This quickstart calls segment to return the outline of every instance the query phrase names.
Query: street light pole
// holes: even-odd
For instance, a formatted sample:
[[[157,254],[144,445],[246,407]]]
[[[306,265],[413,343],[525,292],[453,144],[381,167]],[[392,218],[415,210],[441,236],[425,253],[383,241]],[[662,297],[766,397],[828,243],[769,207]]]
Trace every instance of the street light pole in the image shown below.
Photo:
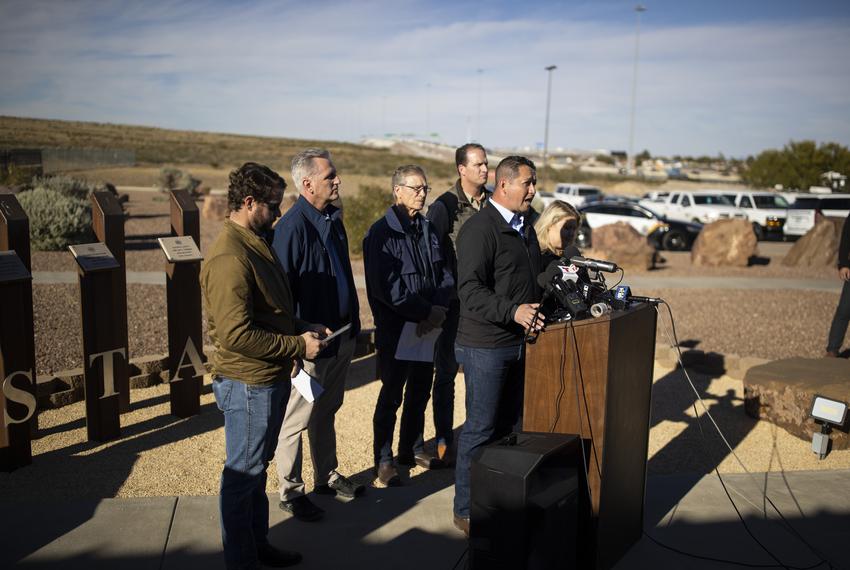
[[[476,129],[476,141],[480,144],[482,140],[481,135],[481,115],[482,77],[483,69],[479,68],[477,71],[478,80],[477,89],[477,106]]]
[[[430,96],[431,84],[429,81],[426,85],[426,128],[424,140],[429,140],[430,135],[431,131],[430,118]]]
[[[545,123],[543,156],[541,173],[539,185],[541,189],[544,187],[543,181],[545,176],[545,171],[547,163],[548,149],[549,125],[550,104],[551,96],[551,91],[552,71],[558,68],[554,65],[551,65],[544,68],[548,73],[547,95]]]
[[[634,151],[634,131],[635,119],[636,91],[638,71],[639,51],[640,23],[640,14],[648,9],[639,3],[634,9],[636,13],[636,33],[633,72],[633,77],[631,99],[631,105],[628,158],[627,165],[628,172],[632,172],[635,168]]]

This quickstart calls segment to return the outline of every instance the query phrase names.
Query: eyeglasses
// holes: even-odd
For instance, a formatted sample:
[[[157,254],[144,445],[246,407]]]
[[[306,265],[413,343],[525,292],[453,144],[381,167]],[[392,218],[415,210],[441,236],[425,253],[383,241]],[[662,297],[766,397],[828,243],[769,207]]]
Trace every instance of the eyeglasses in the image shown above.
[[[421,186],[415,187],[403,184],[400,184],[399,186],[407,188],[411,190],[416,194],[425,193],[429,192],[431,189],[431,187],[426,185],[425,186]]]

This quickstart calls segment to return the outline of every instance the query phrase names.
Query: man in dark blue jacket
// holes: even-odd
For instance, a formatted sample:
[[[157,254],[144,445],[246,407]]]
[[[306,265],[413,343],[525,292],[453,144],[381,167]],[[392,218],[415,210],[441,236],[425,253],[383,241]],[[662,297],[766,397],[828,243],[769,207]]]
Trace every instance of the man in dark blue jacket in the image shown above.
[[[447,307],[454,294],[454,281],[441,253],[439,241],[427,219],[420,215],[428,189],[425,172],[418,165],[400,166],[392,176],[395,205],[367,231],[363,247],[368,299],[376,324],[376,343],[380,360],[382,385],[373,419],[374,435],[375,485],[381,487],[400,485],[399,473],[393,463],[392,442],[397,412],[404,399],[401,421],[397,459],[399,464],[431,468],[435,466],[433,457],[425,453],[423,440],[424,414],[429,399],[433,373],[433,334],[421,340],[431,348],[426,361],[397,359],[396,352],[406,325],[409,333],[415,327],[413,341],[441,327],[445,319]]]
[[[280,480],[281,508],[304,522],[321,519],[323,511],[306,497],[302,475],[302,432],[306,429],[309,435],[316,493],[335,494],[352,498],[364,489],[337,472],[335,415],[343,403],[345,380],[353,354],[359,329],[359,305],[348,253],[348,241],[339,210],[331,204],[339,195],[340,180],[327,150],[310,148],[296,155],[292,161],[292,178],[301,195],[275,227],[273,248],[288,278],[295,302],[296,315],[301,319],[322,323],[334,331],[350,322],[352,328],[330,342],[314,361],[303,362],[304,370],[322,386],[323,392],[311,402],[293,387],[286,410],[275,456]]]

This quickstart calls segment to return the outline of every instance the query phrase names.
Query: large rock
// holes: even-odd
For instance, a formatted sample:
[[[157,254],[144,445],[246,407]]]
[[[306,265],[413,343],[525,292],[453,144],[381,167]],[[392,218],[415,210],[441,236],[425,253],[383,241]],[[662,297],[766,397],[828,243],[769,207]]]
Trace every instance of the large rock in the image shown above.
[[[201,215],[203,219],[216,220],[223,220],[228,216],[229,210],[226,196],[212,195],[207,195],[204,199]]]
[[[645,269],[653,267],[655,251],[647,242],[646,237],[642,235],[630,225],[624,222],[618,222],[593,229],[591,238],[592,248],[583,253],[587,257],[609,260],[616,263],[625,269]]]
[[[747,372],[743,381],[746,413],[752,417],[769,421],[783,428],[793,435],[805,440],[811,440],[813,432],[821,430],[809,415],[814,395],[820,395],[850,403],[850,361],[838,358],[807,359],[803,358],[789,358],[752,367]],[[833,449],[849,449],[850,445],[847,420],[842,428],[833,429],[831,436]]]
[[[821,217],[810,230],[796,242],[783,259],[782,264],[786,266],[800,266],[804,267],[821,266],[836,266],[840,239],[844,218]]]
[[[692,264],[700,266],[732,266],[747,267],[751,258],[757,254],[757,239],[749,221],[745,220],[721,220],[705,225],[692,246],[691,256]]]

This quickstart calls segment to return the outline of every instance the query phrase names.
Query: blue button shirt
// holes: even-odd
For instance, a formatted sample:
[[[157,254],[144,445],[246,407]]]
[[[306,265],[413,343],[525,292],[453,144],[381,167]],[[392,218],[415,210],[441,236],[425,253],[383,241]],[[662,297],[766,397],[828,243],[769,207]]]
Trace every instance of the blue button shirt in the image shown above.
[[[491,199],[490,202],[496,209],[509,225],[521,235],[524,224],[524,216],[518,213],[514,213]]]

